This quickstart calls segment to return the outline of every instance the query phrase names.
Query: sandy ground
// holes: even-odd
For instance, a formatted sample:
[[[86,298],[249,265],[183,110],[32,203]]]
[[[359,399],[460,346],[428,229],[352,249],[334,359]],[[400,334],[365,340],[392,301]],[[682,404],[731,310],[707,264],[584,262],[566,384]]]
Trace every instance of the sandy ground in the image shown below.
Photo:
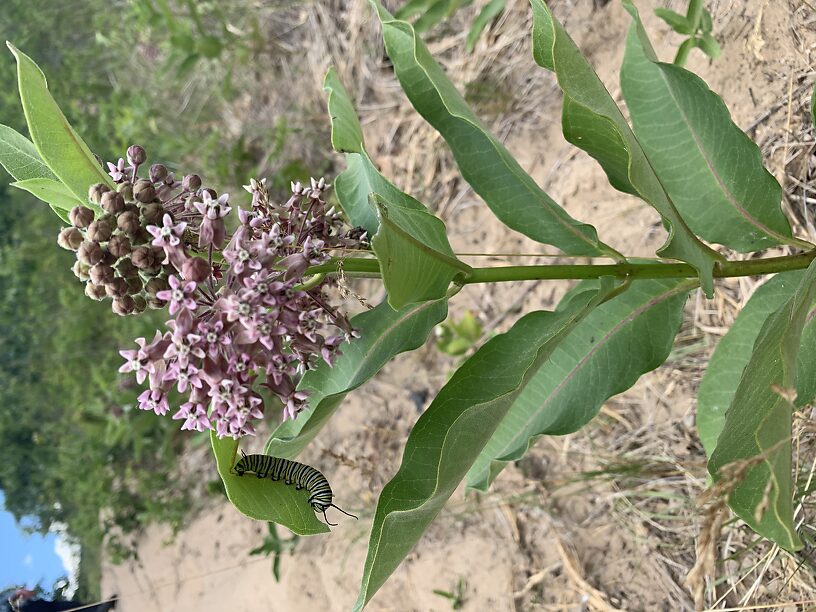
[[[708,353],[757,282],[743,280],[721,283],[714,301],[694,295],[674,352],[664,367],[643,377],[630,391],[609,401],[592,424],[575,435],[541,440],[524,460],[505,470],[487,495],[456,494],[414,550],[367,607],[371,610],[451,610],[453,602],[433,590],[453,592],[461,582],[463,610],[688,610],[693,604],[682,582],[694,561],[694,542],[699,522],[692,499],[704,487],[704,457],[694,430],[694,395]],[[247,555],[262,539],[266,526],[244,518],[228,504],[211,501],[175,539],[160,527],[148,529],[138,542],[138,561],[103,568],[103,594],[120,593],[123,612],[209,610],[349,610],[357,596],[372,514],[379,490],[396,470],[410,426],[444,382],[454,360],[427,346],[390,363],[378,377],[354,394],[302,458],[329,476],[341,506],[361,515],[359,523],[342,516],[330,535],[303,539],[282,559],[280,583],[273,578],[271,559]],[[529,49],[529,6],[521,0],[510,0],[508,11],[480,42],[474,55],[463,55],[465,27],[431,35],[431,47],[463,90],[477,83],[495,93],[473,104],[533,177],[575,217],[594,223],[603,240],[629,255],[651,256],[665,238],[658,216],[638,200],[612,190],[595,162],[566,143],[560,135],[560,99],[551,76],[533,65]],[[376,52],[378,39],[365,2],[334,1],[301,9],[316,37],[304,57],[319,101],[319,79],[331,57],[360,103],[369,149],[387,176],[428,203],[447,222],[456,252],[527,253],[552,252],[504,229],[458,176],[442,141],[413,112]],[[736,122],[761,143],[771,171],[787,182],[786,169],[799,153],[807,85],[813,81],[812,53],[816,40],[813,12],[797,1],[715,0],[709,4],[724,55],[714,63],[694,52],[689,63],[724,98]],[[720,587],[724,606],[795,601],[814,596],[811,579],[762,545],[752,554],[724,566],[730,576]],[[617,2],[554,1],[555,10],[616,98],[621,97],[616,83],[628,18]],[[468,287],[457,296],[451,312],[475,311],[488,329],[505,330],[522,311],[552,307],[568,285],[555,283],[485,288]],[[679,39],[653,18],[650,9],[666,2],[638,1],[661,58],[670,60]],[[196,478],[211,479],[216,473],[207,455],[195,455]],[[757,586],[749,567],[763,555],[770,556]],[[811,166],[812,143],[797,159],[804,177]],[[747,535],[735,525],[728,537],[732,552]],[[248,101],[243,110],[247,124],[264,115]],[[464,24],[475,12],[469,8],[453,23]],[[374,286],[361,285],[360,291],[377,299]],[[554,260],[540,257],[523,261],[542,263]],[[680,11],[684,2],[668,2]],[[487,259],[497,265],[508,258]]]

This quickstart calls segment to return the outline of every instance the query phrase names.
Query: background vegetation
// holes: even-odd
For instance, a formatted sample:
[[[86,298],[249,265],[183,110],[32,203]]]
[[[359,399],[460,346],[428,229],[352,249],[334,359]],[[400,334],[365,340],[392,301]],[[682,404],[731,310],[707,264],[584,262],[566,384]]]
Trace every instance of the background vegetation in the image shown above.
[[[106,536],[114,561],[133,554],[131,535],[151,521],[163,521],[178,529],[191,505],[186,488],[166,486],[185,438],[178,434],[177,423],[135,409],[136,390],[116,373],[121,361],[116,348],[129,347],[135,337],[150,336],[163,325],[163,312],[136,318],[112,317],[108,303],[89,302],[71,271],[73,254],[54,247],[60,222],[47,208],[26,193],[8,186],[9,180],[0,168],[0,397],[0,488],[5,492],[6,508],[17,517],[34,516],[42,532],[61,521],[82,545],[80,598],[96,596],[99,582],[100,544]],[[289,131],[284,120],[248,131],[220,129],[222,107],[241,93],[229,76],[269,52],[262,47],[256,11],[246,3],[95,0],[59,4],[45,0],[5,0],[0,3],[0,39],[10,41],[36,59],[48,77],[51,90],[71,122],[101,158],[116,161],[133,142],[147,145],[151,161],[200,173],[211,184],[235,189],[257,172],[276,169],[293,178],[305,178],[304,164],[298,161],[281,162]],[[0,121],[25,134],[25,123],[17,92],[15,63],[9,53],[0,63]]]

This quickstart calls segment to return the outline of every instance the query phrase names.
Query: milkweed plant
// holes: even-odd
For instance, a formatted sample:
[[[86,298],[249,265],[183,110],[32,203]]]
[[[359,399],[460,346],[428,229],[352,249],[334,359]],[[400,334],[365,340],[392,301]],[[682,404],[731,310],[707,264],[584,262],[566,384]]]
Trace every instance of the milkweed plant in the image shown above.
[[[239,438],[255,434],[260,419],[276,419],[263,453],[292,460],[317,436],[349,393],[369,380],[395,355],[420,347],[447,314],[448,303],[465,284],[579,279],[553,311],[531,311],[466,357],[419,419],[407,439],[400,469],[382,490],[376,506],[356,609],[362,609],[414,546],[460,483],[484,492],[506,465],[521,458],[539,436],[573,433],[591,420],[608,398],[624,391],[667,359],[690,293],[698,289],[711,298],[719,278],[773,275],[750,299],[711,357],[697,397],[697,428],[707,455],[712,488],[750,528],[792,554],[804,547],[794,516],[795,479],[791,444],[793,412],[814,400],[816,246],[794,234],[781,206],[782,188],[763,165],[759,148],[736,126],[722,100],[681,63],[659,62],[631,1],[622,2],[632,18],[619,78],[628,120],[544,1],[532,0],[534,62],[554,74],[563,93],[563,136],[598,161],[613,187],[643,200],[659,212],[668,237],[654,259],[632,259],[602,241],[593,225],[574,219],[541,189],[475,115],[408,22],[393,18],[376,0],[372,3],[395,74],[413,107],[445,139],[465,180],[506,227],[569,255],[596,259],[588,264],[473,268],[459,260],[449,244],[445,225],[423,203],[398,189],[371,161],[351,99],[333,68],[325,77],[332,148],[345,154],[346,170],[332,179],[293,185],[287,201],[273,200],[263,179],[251,178],[244,192],[218,194],[196,174],[175,175],[134,144],[120,160],[102,166],[62,114],[35,62],[9,43],[17,62],[20,95],[31,139],[0,125],[0,161],[21,188],[42,199],[66,223],[57,243],[77,254],[73,269],[90,299],[109,300],[115,315],[136,315],[147,309],[165,309],[168,327],[123,349],[122,369],[145,385],[138,406],[179,422],[182,429],[209,431],[216,465],[232,504],[248,517],[278,523],[303,536],[327,532],[299,490],[280,481],[239,476],[233,468]],[[347,320],[336,300],[347,277],[380,278],[388,294],[384,302]],[[728,259],[713,244],[744,255],[782,246],[786,256]],[[712,38],[697,2],[686,32]],[[338,207],[326,204],[330,188]],[[694,594],[702,606],[702,586]]]

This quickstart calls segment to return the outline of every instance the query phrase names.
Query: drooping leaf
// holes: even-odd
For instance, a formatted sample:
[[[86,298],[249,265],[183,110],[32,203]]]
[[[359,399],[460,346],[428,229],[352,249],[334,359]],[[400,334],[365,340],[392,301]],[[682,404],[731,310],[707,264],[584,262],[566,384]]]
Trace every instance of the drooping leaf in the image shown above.
[[[657,252],[662,256],[682,260],[692,265],[698,272],[703,290],[710,298],[713,294],[713,269],[715,264],[723,258],[700,241],[688,227],[674,205],[617,105],[576,45],[554,17],[543,0],[531,0],[534,15],[533,38],[533,55],[538,64],[554,72],[564,95],[562,118],[563,131],[566,139],[584,150],[597,160],[606,172],[611,184],[619,190],[637,195],[649,203],[660,213],[669,232],[667,243]]]
[[[555,246],[568,254],[619,257],[615,250],[600,242],[594,227],[574,220],[539,187],[497,139],[488,132],[430,54],[410,24],[395,19],[378,3],[372,0],[381,21],[386,49],[402,87],[415,109],[440,133],[451,149],[464,178],[482,198],[503,223],[537,241]]]
[[[794,294],[767,318],[754,344],[752,354],[742,373],[740,381],[726,415],[724,425],[708,465],[709,471],[716,481],[722,477],[721,468],[734,462],[757,460],[731,492],[729,504],[736,514],[758,533],[788,551],[799,550],[802,545],[793,523],[792,445],[791,441],[793,404],[786,398],[787,391],[796,388],[797,357],[803,329],[816,289],[816,260],[808,268]],[[755,515],[761,503],[763,508],[759,521]]]
[[[456,488],[515,399],[571,329],[603,299],[610,287],[606,282],[602,291],[592,290],[577,293],[566,307],[557,312],[533,312],[520,319],[508,332],[490,339],[456,371],[415,425],[408,439],[399,471],[383,489],[375,513],[361,587],[355,610],[361,610],[413,547]]]
[[[756,290],[742,309],[728,331],[719,342],[709,361],[698,391],[696,416],[698,433],[708,457],[712,455],[725,422],[726,411],[732,402],[744,369],[752,354],[752,349],[763,325],[770,315],[780,308],[797,290],[804,275],[803,269],[776,275]],[[810,402],[816,395],[816,378],[812,374],[816,365],[816,320],[808,315],[802,336],[797,363],[796,387],[797,393],[796,406],[800,407]]]
[[[378,172],[365,151],[361,128],[352,104],[335,71],[331,68],[327,73],[324,86],[328,94],[328,105],[333,127],[332,142],[335,148],[346,153],[348,169],[334,181],[337,196],[351,223],[366,228],[373,237],[372,247],[379,261],[384,283],[389,295],[389,303],[397,310],[408,303],[442,298],[446,294],[452,280],[458,276],[467,276],[472,268],[457,260],[448,241],[444,223],[428,212],[422,204],[399,190]]]
[[[665,361],[671,350],[674,338],[682,321],[683,308],[688,292],[696,286],[696,281],[680,279],[634,281],[629,289],[598,307],[577,325],[566,339],[528,382],[523,391],[519,394],[468,474],[467,483],[469,487],[486,490],[498,474],[507,464],[523,457],[531,445],[542,435],[562,435],[576,431],[592,419],[607,399],[629,388],[646,372],[653,370]],[[598,281],[588,281],[578,286],[595,286]]]
[[[725,104],[699,77],[679,66],[658,62],[634,6],[625,4],[634,19],[629,31],[621,76],[621,85],[637,138],[677,209],[692,230],[707,241],[719,243],[741,252],[751,252],[792,241],[790,225],[781,209],[782,188],[763,165],[760,150],[733,122]]]
[[[110,177],[103,171],[88,147],[70,125],[48,90],[46,80],[42,72],[33,60],[9,43],[7,44],[17,60],[19,92],[30,134],[33,142],[42,159],[56,176],[83,202],[87,201],[89,187],[96,183],[104,183],[113,187]]]
[[[319,520],[308,502],[309,494],[306,489],[297,490],[294,486],[285,484],[283,480],[274,481],[269,478],[260,479],[250,475],[239,476],[232,471],[239,442],[231,438],[218,439],[215,432],[210,432],[210,439],[219,474],[224,484],[228,499],[238,511],[252,519],[273,522],[284,526],[299,535],[313,535],[329,532],[329,527]]]
[[[298,388],[309,392],[309,408],[295,419],[282,423],[272,434],[266,444],[264,453],[286,458],[295,458],[318,433],[338,408],[347,393],[359,387],[372,377],[397,354],[415,349],[423,344],[436,324],[445,319],[447,312],[447,299],[412,304],[394,312],[385,301],[372,310],[355,316],[351,321],[353,328],[359,331],[360,337],[342,345],[341,352],[332,368],[321,362],[314,370],[307,371]]]
[[[83,205],[70,190],[61,183],[52,179],[44,178],[31,178],[33,179],[22,180],[10,183],[13,186],[27,191],[41,200],[67,213],[73,208],[79,205]]]
[[[474,50],[476,43],[489,23],[497,17],[504,11],[506,4],[506,0],[490,0],[482,9],[472,23],[467,35],[466,44],[466,49],[469,54]]]
[[[42,178],[56,180],[57,178],[42,160],[33,143],[13,129],[4,125],[0,125],[0,164],[17,181]]]

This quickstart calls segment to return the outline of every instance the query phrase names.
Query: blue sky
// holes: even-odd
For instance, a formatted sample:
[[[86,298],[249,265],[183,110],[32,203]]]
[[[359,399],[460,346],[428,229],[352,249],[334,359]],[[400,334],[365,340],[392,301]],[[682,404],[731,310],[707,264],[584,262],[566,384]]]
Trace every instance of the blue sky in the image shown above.
[[[5,511],[4,502],[4,494],[0,490],[0,590],[10,585],[15,584],[32,587],[38,583],[46,590],[50,590],[55,580],[68,574],[55,550],[58,537],[51,532],[44,537],[38,534],[28,535],[20,529],[9,512]]]

